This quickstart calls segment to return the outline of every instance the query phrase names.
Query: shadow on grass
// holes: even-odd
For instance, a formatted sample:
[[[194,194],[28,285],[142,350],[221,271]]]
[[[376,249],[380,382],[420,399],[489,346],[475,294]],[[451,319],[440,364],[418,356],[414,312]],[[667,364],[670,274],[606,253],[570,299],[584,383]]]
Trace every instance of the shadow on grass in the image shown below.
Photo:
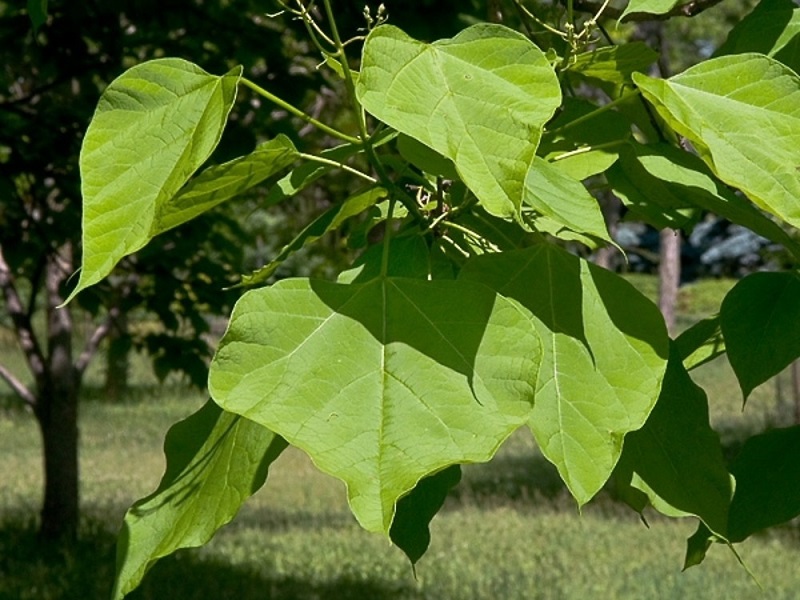
[[[46,544],[37,539],[34,522],[6,518],[0,524],[0,600],[107,600],[110,596],[114,574],[115,534],[98,520],[85,520],[79,541],[68,545]],[[148,574],[139,588],[126,597],[132,600],[181,600],[234,598],[238,600],[273,599],[279,600],[372,598],[392,600],[413,596],[412,583],[407,586],[378,581],[364,581],[342,578],[332,581],[316,582],[269,573],[269,557],[265,556],[263,573],[231,565],[220,559],[200,556],[194,551],[181,551],[158,562]]]

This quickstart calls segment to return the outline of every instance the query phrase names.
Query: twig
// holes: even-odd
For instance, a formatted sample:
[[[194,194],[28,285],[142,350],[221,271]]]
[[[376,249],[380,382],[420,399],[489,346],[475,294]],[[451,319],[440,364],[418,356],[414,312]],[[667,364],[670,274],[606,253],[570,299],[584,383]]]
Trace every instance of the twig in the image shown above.
[[[41,378],[46,371],[45,360],[32,326],[17,290],[11,270],[4,256],[2,247],[0,244],[0,289],[6,301],[6,309],[12,321],[19,344],[26,358],[28,366],[35,378]]]
[[[8,369],[4,365],[0,364],[0,379],[3,379],[11,388],[15,393],[26,405],[35,410],[37,405],[37,399],[27,386],[26,386]]]
[[[722,2],[722,0],[693,0],[685,4],[681,4],[676,6],[668,12],[661,14],[637,13],[631,13],[625,16],[624,22],[637,21],[659,21],[668,20],[674,17],[693,17]],[[574,10],[582,12],[596,14],[602,7],[603,3],[590,0],[573,0],[572,6]],[[608,6],[604,11],[603,15],[612,19],[621,19],[624,10]]]

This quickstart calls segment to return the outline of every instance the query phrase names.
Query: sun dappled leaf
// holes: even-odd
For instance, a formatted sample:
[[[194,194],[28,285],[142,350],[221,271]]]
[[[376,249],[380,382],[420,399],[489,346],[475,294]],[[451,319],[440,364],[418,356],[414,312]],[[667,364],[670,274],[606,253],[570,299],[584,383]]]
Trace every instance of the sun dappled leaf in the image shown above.
[[[166,436],[164,447],[167,463],[166,471],[156,491],[133,505],[126,515],[117,545],[117,569],[113,598],[118,600],[137,587],[147,571],[159,559],[181,548],[198,547],[209,541],[216,531],[234,517],[245,500],[264,484],[269,466],[287,445],[282,439],[261,426],[236,415],[222,411],[210,400],[198,411],[186,419],[172,426]]]
[[[620,45],[608,46],[577,54],[567,68],[569,72],[588,79],[619,85],[630,83],[632,73],[645,70],[658,59],[658,53],[642,42],[633,42]]]
[[[375,28],[365,42],[357,93],[365,109],[392,127],[428,146],[454,162],[461,178],[491,213],[508,217],[519,210],[525,173],[532,159],[545,125],[562,99],[557,79],[544,54],[524,36],[500,25],[480,24],[466,29],[453,38],[428,44],[414,40],[397,28],[386,25]]]
[[[535,157],[525,179],[523,202],[541,215],[550,219],[563,228],[583,237],[593,238],[613,244],[606,227],[604,217],[596,200],[580,182],[564,174],[542,158]]]
[[[584,504],[605,484],[619,457],[624,435],[642,426],[656,401],[666,365],[668,339],[663,320],[657,308],[623,279],[549,244],[541,244],[528,249],[478,257],[467,263],[459,277],[479,281],[504,295],[516,300],[533,313],[536,328],[542,340],[542,364],[536,384],[536,398],[529,424],[545,457],[556,465],[561,476],[580,505]]]
[[[299,279],[282,280],[271,287],[246,292],[238,302],[211,366],[208,389],[221,406],[266,426],[306,452],[320,469],[345,481],[351,509],[365,530],[389,533],[397,500],[411,490],[422,477],[455,463],[489,461],[502,441],[529,417],[541,352],[539,339],[524,309],[477,283],[458,281],[426,281],[381,277],[364,284],[347,285]]]
[[[634,80],[644,96],[675,131],[690,140],[713,172],[726,183],[740,189],[757,205],[796,227],[800,227],[800,204],[796,201],[800,194],[800,78],[784,65],[763,55],[743,54],[707,60],[667,80],[650,78],[641,74],[634,74]]]
[[[682,228],[692,226],[699,216],[699,209],[713,213],[784,246],[800,258],[800,245],[782,228],[750,203],[740,197],[715,178],[703,161],[691,154],[666,144],[654,144],[646,145],[632,143],[621,149],[619,161],[605,174],[614,191],[623,199],[627,207],[657,227]]]

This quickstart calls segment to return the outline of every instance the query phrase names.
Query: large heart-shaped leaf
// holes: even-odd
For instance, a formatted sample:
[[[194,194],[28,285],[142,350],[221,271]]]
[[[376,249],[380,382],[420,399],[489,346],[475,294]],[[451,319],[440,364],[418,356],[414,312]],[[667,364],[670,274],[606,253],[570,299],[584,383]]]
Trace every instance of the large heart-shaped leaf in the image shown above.
[[[117,544],[117,571],[113,599],[120,599],[137,587],[148,570],[157,560],[181,548],[202,546],[211,539],[215,532],[234,517],[245,500],[263,485],[270,465],[287,445],[282,439],[261,426],[236,415],[222,411],[210,400],[199,411],[173,426],[167,434],[164,446],[167,463],[166,471],[158,488],[153,494],[135,503],[127,513]]]
[[[218,143],[234,100],[241,71],[239,66],[223,76],[212,76],[190,62],[169,58],[150,61],[129,69],[106,88],[85,136],[80,156],[83,202],[83,261],[78,285],[69,298],[105,277],[121,258],[143,247],[151,238],[156,216],[210,155]]]
[[[655,306],[623,279],[549,244],[541,244],[528,249],[481,256],[467,263],[459,277],[481,281],[505,296],[515,299],[532,312],[543,350],[542,364],[536,384],[536,398],[529,424],[543,453],[554,464],[579,504],[587,503],[609,477],[620,455],[624,434],[643,426],[658,397],[668,352],[668,339],[663,319]]]
[[[561,96],[558,80],[544,54],[524,36],[500,25],[484,24],[469,27],[454,38],[427,44],[413,39],[397,28],[386,25],[373,29],[365,43],[357,93],[364,108],[392,127],[432,148],[454,162],[461,178],[490,212],[498,216],[508,216],[519,211],[524,178],[546,123],[560,104]]]
[[[800,78],[786,66],[766,56],[754,54],[742,54],[711,59],[667,80],[650,78],[641,74],[634,74],[633,79],[646,98],[677,132],[690,140],[715,174],[728,184],[740,189],[756,204],[796,227],[800,227],[800,139]]]
[[[742,280],[725,296],[720,309],[720,324],[730,363],[737,377],[746,400],[753,389],[778,373],[800,356],[800,275],[794,272],[788,273],[754,273]]]
[[[478,283],[380,278],[367,283],[347,285],[300,279],[283,280],[271,287],[248,292],[237,302],[227,331],[211,365],[209,387],[213,397],[222,407],[258,422],[307,452],[320,469],[346,482],[352,511],[366,530],[389,532],[397,500],[414,487],[422,477],[455,463],[489,461],[502,441],[529,417],[541,352],[539,339],[525,310]]]

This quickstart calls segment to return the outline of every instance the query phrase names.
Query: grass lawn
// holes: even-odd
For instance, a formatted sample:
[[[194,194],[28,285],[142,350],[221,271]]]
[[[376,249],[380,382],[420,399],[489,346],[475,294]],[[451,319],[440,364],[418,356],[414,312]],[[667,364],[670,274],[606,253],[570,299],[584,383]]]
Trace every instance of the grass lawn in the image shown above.
[[[798,598],[800,587],[800,530],[792,526],[757,537],[742,545],[739,552],[760,583],[761,591],[725,547],[713,547],[705,564],[681,574],[685,538],[695,530],[693,520],[669,521],[648,513],[649,530],[632,511],[613,503],[604,492],[579,515],[552,467],[541,458],[528,432],[517,432],[491,464],[466,467],[463,480],[432,525],[432,546],[418,566],[416,580],[404,556],[383,538],[361,531],[348,511],[343,484],[316,471],[304,454],[291,448],[273,465],[266,487],[250,500],[237,519],[203,548],[182,551],[158,564],[130,599],[317,599],[623,598],[723,599]],[[154,489],[165,466],[160,446],[168,426],[198,408],[206,398],[175,385],[156,387],[145,370],[137,371],[138,386],[125,401],[109,405],[93,387],[99,380],[96,366],[81,408],[82,537],[76,547],[39,546],[34,534],[41,493],[40,441],[33,419],[5,396],[0,399],[0,600],[96,599],[108,597],[114,572],[114,535],[129,503]],[[724,360],[698,369],[697,380],[710,391],[712,415],[726,445],[733,449],[752,431],[785,424],[791,411],[777,401],[774,382],[758,388],[742,413],[740,392]]]

